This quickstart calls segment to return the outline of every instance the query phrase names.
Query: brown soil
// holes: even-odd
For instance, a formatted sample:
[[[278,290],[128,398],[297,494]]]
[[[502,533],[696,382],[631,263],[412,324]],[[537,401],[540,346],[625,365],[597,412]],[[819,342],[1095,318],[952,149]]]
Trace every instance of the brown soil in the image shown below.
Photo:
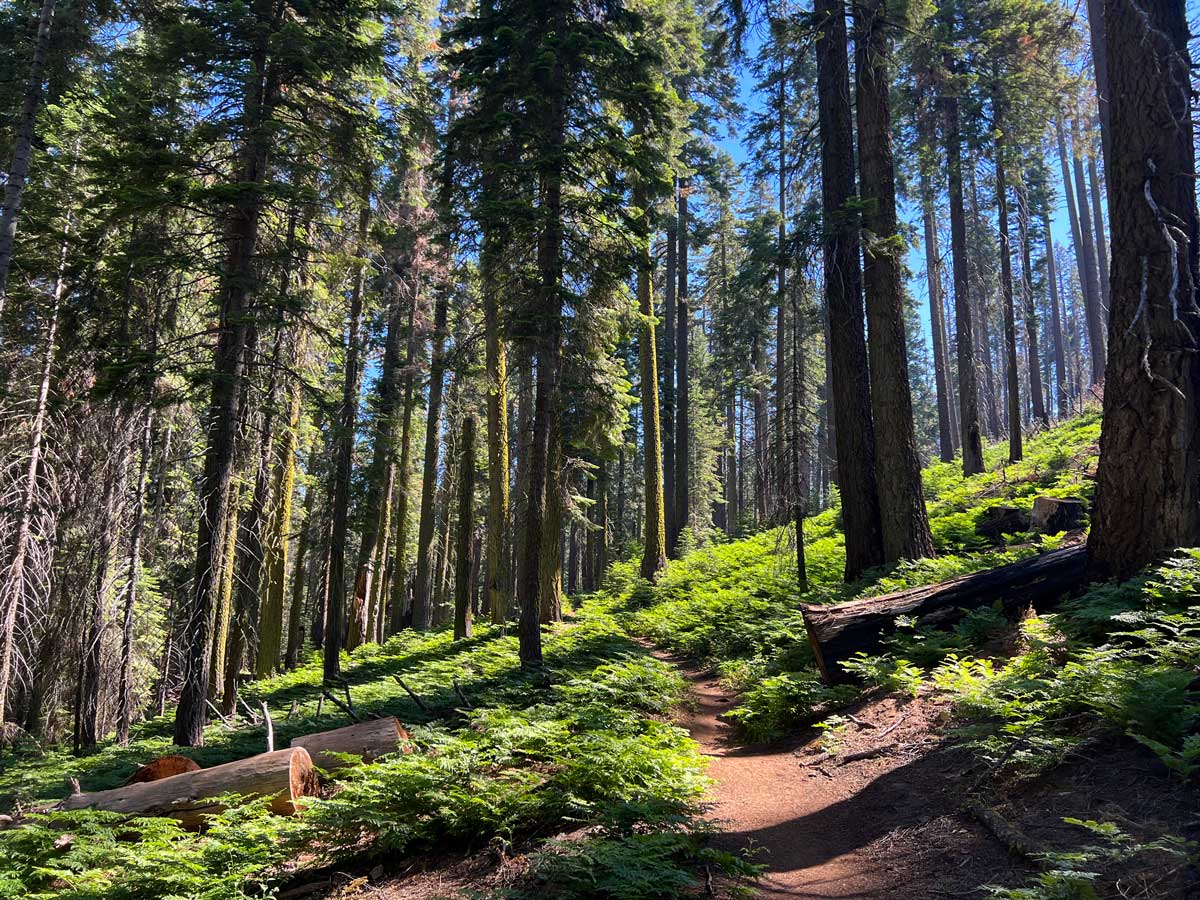
[[[675,660],[689,681],[694,704],[680,719],[711,759],[712,813],[722,831],[715,842],[727,850],[748,850],[765,869],[758,896],[770,900],[778,898],[888,900],[983,896],[984,884],[1025,885],[1039,871],[1035,861],[1013,853],[1002,838],[962,809],[965,796],[982,786],[989,808],[1040,852],[1069,849],[1098,842],[1075,826],[1063,824],[1064,817],[1113,821],[1142,841],[1168,833],[1197,838],[1197,791],[1184,785],[1143,749],[1122,738],[1097,744],[1036,782],[1004,786],[991,784],[991,773],[968,751],[956,748],[943,736],[950,718],[948,704],[929,688],[915,697],[871,695],[841,713],[847,720],[827,753],[831,740],[808,731],[768,745],[746,744],[722,717],[737,702],[712,675]],[[1170,900],[1200,897],[1200,883],[1193,869],[1159,853],[1103,867],[1096,888],[1100,897]]]

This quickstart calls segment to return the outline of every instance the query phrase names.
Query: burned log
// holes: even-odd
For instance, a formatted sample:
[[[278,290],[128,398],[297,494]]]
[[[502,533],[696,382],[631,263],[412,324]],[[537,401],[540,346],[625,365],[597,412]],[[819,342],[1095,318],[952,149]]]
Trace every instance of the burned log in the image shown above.
[[[916,617],[918,624],[943,624],[955,621],[966,610],[988,606],[1000,600],[1009,613],[1027,604],[1045,606],[1054,603],[1085,580],[1086,546],[1078,544],[993,569],[965,575],[940,583],[834,605],[802,605],[801,610],[818,667],[824,679],[830,683],[848,680],[848,675],[839,664],[859,652],[876,652],[893,628],[896,616]]]
[[[402,751],[408,752],[410,736],[395,717],[386,717],[354,724],[334,730],[306,735],[292,739],[291,747],[306,749],[314,763],[322,769],[330,771],[352,764],[333,754],[347,754],[359,757],[365,762],[370,762],[386,754]]]
[[[289,748],[255,756],[206,769],[182,773],[155,781],[133,784],[106,791],[72,794],[61,803],[63,809],[93,808],[142,816],[167,816],[177,818],[185,828],[198,829],[206,817],[224,809],[212,799],[225,793],[271,798],[271,809],[278,815],[294,815],[300,798],[314,794],[319,786],[309,754],[302,748]]]

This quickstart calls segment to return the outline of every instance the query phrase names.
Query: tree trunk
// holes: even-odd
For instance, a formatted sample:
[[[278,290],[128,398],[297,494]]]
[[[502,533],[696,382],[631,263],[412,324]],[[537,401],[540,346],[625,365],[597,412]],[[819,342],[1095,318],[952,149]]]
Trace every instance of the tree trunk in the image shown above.
[[[663,341],[660,350],[662,355],[659,373],[662,380],[661,412],[662,422],[664,501],[664,516],[668,555],[673,554],[674,540],[677,532],[675,503],[676,497],[675,405],[676,401],[675,385],[677,259],[678,247],[678,179],[672,186],[672,201],[676,206],[676,216],[671,217],[666,232],[663,315],[662,319]]]
[[[394,634],[403,628],[408,567],[407,552],[412,463],[411,458],[412,430],[415,401],[414,396],[418,349],[423,354],[423,342],[417,338],[416,314],[419,297],[419,286],[414,283],[409,286],[408,332],[404,374],[400,452],[397,468],[396,535],[393,557],[393,575],[391,595],[391,614],[390,631]]]
[[[866,0],[855,6],[856,38],[856,95],[861,196],[863,200],[864,272],[869,360],[871,413],[876,434],[875,467],[884,562],[932,556],[934,551],[921,480],[921,465],[916,442],[909,377],[900,256],[903,245],[896,216],[895,175],[889,95],[892,43],[888,28],[888,0]]]
[[[597,527],[596,538],[596,557],[593,567],[593,590],[599,589],[603,581],[608,566],[609,548],[609,464],[607,460],[602,459],[599,464],[596,492]]]
[[[1077,120],[1072,120],[1073,142],[1073,167],[1075,179],[1075,189],[1079,204],[1080,227],[1084,252],[1088,269],[1088,276],[1091,281],[1091,304],[1086,307],[1089,335],[1092,341],[1094,362],[1097,358],[1101,368],[1101,380],[1106,359],[1106,338],[1107,306],[1103,292],[1092,220],[1082,159],[1082,141]]]
[[[1017,347],[1008,209],[1004,110],[998,98],[993,94],[992,102],[996,134],[994,151],[996,196],[1000,245],[1000,262],[1003,309],[1008,432],[1009,436],[1009,463],[1015,463],[1023,459],[1023,443]]]
[[[657,363],[655,340],[652,258],[648,244],[639,248],[636,276],[636,286],[640,316],[638,337],[643,440],[645,522],[643,527],[644,545],[640,569],[641,578],[654,580],[666,565],[666,544],[664,510],[664,475],[661,439]],[[640,208],[645,206],[644,189],[638,188],[639,196],[634,205]]]
[[[476,421],[474,415],[467,415],[463,423],[460,456],[460,466],[456,547],[454,638],[459,639],[470,637],[472,632],[472,607],[470,594],[472,562],[472,537],[474,521],[475,445]]]
[[[689,343],[691,319],[688,291],[688,243],[689,239],[688,198],[690,191],[690,178],[680,180],[678,207],[679,212],[678,231],[678,287],[676,299],[677,322],[676,329],[676,354],[677,372],[676,376],[674,496],[673,522],[674,530],[668,536],[668,552],[677,556],[679,535],[690,525],[690,498],[689,483],[690,461],[690,398]]]
[[[979,421],[979,405],[968,269],[965,214],[963,196],[961,140],[958,96],[947,94],[941,98],[944,116],[951,229],[951,251],[953,268],[960,428],[964,476],[982,473],[984,469]]]
[[[1110,307],[1110,275],[1101,192],[1096,164],[1096,154],[1090,151],[1087,156],[1088,177],[1093,208],[1093,218],[1097,255],[1099,280],[1105,316],[1105,324],[1107,324],[1107,312]]]
[[[293,567],[291,600],[288,621],[287,644],[284,659],[284,669],[291,672],[298,664],[303,645],[303,631],[301,625],[303,617],[305,588],[306,563],[312,532],[317,523],[314,519],[317,492],[315,481],[306,485],[303,518],[300,526],[295,563]],[[319,406],[313,421],[313,434],[306,471],[311,479],[315,474],[319,463],[320,441],[320,422],[321,414]]]
[[[264,544],[263,582],[258,629],[258,642],[255,661],[255,677],[264,679],[274,673],[279,665],[283,642],[284,606],[295,479],[295,458],[297,446],[297,432],[300,422],[302,396],[299,384],[292,384],[288,423],[277,456],[271,491],[271,508]]]
[[[999,391],[993,358],[992,319],[989,304],[991,293],[984,279],[987,264],[984,258],[984,244],[989,237],[980,208],[976,174],[977,163],[968,155],[967,177],[970,217],[968,227],[970,262],[970,291],[975,303],[977,366],[982,367],[982,394],[987,434],[994,439],[1003,433],[999,409]],[[999,351],[1003,358],[1003,340]]]
[[[210,768],[184,773],[155,781],[139,783],[101,792],[74,794],[64,799],[61,806],[67,810],[92,808],[138,816],[168,816],[178,819],[184,827],[193,830],[199,829],[208,817],[225,809],[213,799],[230,793],[270,798],[271,811],[279,815],[293,815],[299,807],[298,801],[317,792],[319,785],[308,751],[298,747],[272,751]]]
[[[149,467],[153,451],[154,407],[147,403],[141,437],[141,452],[136,482],[134,486],[134,503],[129,552],[127,559],[127,579],[124,609],[118,694],[117,727],[117,743],[121,746],[128,746],[132,721],[131,688],[133,662],[134,620],[138,595],[138,584],[141,572],[141,556],[145,519],[145,497]]]
[[[920,177],[923,214],[927,290],[929,303],[939,426],[939,455],[942,462],[953,462],[955,454],[955,441],[950,419],[951,400],[949,393],[948,351],[941,296],[941,261],[938,245],[933,192],[928,173],[922,168]]]
[[[947,624],[960,618],[965,610],[989,606],[999,600],[1009,612],[1034,603],[1039,610],[1059,599],[1081,583],[1084,572],[1085,552],[1083,546],[1072,546],[995,568],[965,575],[937,584],[917,587],[890,594],[830,605],[802,605],[801,610],[819,670],[827,682],[847,680],[839,664],[859,652],[872,653],[878,650],[900,616],[916,619],[918,624]]]
[[[767,390],[768,380],[766,352],[763,336],[755,334],[752,339],[752,359],[755,376],[755,385],[753,391],[753,413],[755,469],[754,478],[756,523],[758,528],[765,528],[768,521],[768,475],[770,463],[769,432],[769,420]]]
[[[850,103],[847,33],[843,0],[818,0],[813,10],[820,30],[817,41],[818,90],[823,206],[825,227],[824,252],[825,291],[830,319],[829,329],[838,471],[846,545],[845,578],[851,580],[884,561],[878,492],[875,476],[875,446],[861,290],[857,225],[847,206],[855,195],[853,133]]]
[[[540,622],[545,623],[562,621],[562,524],[564,512],[564,500],[561,476],[562,462],[562,441],[560,431],[556,421],[551,432],[546,472],[545,520],[542,526],[542,536],[543,544],[540,556],[539,592]]]
[[[1057,413],[1059,418],[1064,417],[1069,409],[1068,379],[1066,369],[1066,357],[1063,330],[1060,312],[1060,304],[1054,247],[1048,206],[1042,209],[1042,219],[1045,238],[1045,252],[1047,268],[1047,279],[1052,312],[1052,334],[1054,349],[1056,396]]]
[[[8,169],[0,221],[0,314],[6,305],[7,288],[19,215],[31,160],[36,120],[42,103],[46,64],[48,59],[57,0],[43,0],[41,7],[23,99],[14,127],[13,155]],[[4,692],[0,690],[0,701],[4,700]]]
[[[1042,363],[1038,329],[1037,314],[1034,301],[1029,199],[1023,183],[1018,183],[1017,188],[1019,232],[1022,256],[1022,298],[1028,357],[1027,361],[1033,417],[1045,427],[1050,426],[1042,375]]]
[[[1087,12],[1096,92],[1102,141],[1102,150],[1105,161],[1105,172],[1109,172],[1111,133],[1109,98],[1110,94],[1110,81],[1107,42],[1104,8],[1104,0],[1087,0]]]
[[[1108,179],[1113,256],[1109,351],[1095,508],[1088,548],[1091,575],[1125,577],[1174,548],[1200,545],[1200,314],[1196,300],[1200,232],[1195,199],[1195,155],[1189,103],[1191,66],[1185,5],[1169,0],[1147,0],[1138,7],[1110,1],[1105,7],[1110,75],[1111,152]]]
[[[232,622],[229,637],[221,712],[228,717],[236,711],[239,682],[243,661],[253,662],[257,656],[260,594],[265,568],[265,551],[264,536],[268,526],[267,517],[271,500],[271,471],[274,453],[274,433],[282,328],[277,333],[271,361],[270,380],[259,429],[261,437],[258,455],[253,461],[255,476],[250,506],[239,519],[236,570]],[[256,341],[252,341],[247,355],[252,357]]]
[[[204,499],[198,525],[192,591],[182,632],[187,638],[181,657],[182,690],[175,716],[174,742],[181,747],[202,745],[209,687],[207,657],[229,506],[235,454],[235,431],[239,418],[246,341],[250,325],[248,313],[256,288],[256,245],[265,198],[258,186],[266,178],[271,136],[270,126],[277,84],[266,62],[275,21],[274,7],[266,0],[255,0],[254,9],[272,27],[260,29],[250,60],[255,77],[247,82],[242,114],[246,129],[237,175],[238,190],[227,219],[228,247],[218,289],[220,318],[213,370],[212,392],[207,417],[207,433],[203,469],[196,494]]]
[[[425,440],[421,505],[418,532],[417,557],[417,574],[413,600],[413,628],[426,631],[432,628],[434,615],[433,602],[434,534],[436,525],[435,499],[441,446],[441,412],[445,372],[445,348],[449,295],[448,287],[438,289],[435,305],[435,318]]]
[[[510,508],[508,403],[507,382],[507,349],[501,333],[494,258],[501,252],[497,236],[487,232],[484,237],[484,252],[481,257],[486,345],[487,437],[488,443],[488,497],[485,581],[489,613],[493,624],[502,624],[508,620],[510,612],[510,571],[506,537]]]
[[[345,759],[342,754],[356,757],[365,763],[373,762],[383,756],[400,752],[408,752],[409,733],[394,716],[387,716],[360,722],[341,728],[301,736],[291,740],[290,747],[304,749],[309,755],[313,764],[325,771],[333,771],[356,764]]]
[[[35,538],[33,521],[39,493],[38,484],[44,449],[45,428],[50,388],[56,355],[59,311],[63,296],[65,251],[64,246],[52,299],[52,305],[46,317],[46,331],[38,391],[29,426],[27,460],[20,489],[20,502],[11,552],[6,562],[4,579],[0,584],[2,623],[0,627],[0,725],[6,721],[10,687],[14,676],[17,614],[25,603],[31,546]]]
[[[345,563],[353,457],[359,400],[361,337],[365,284],[367,243],[370,214],[369,197],[364,194],[358,220],[355,273],[346,328],[346,357],[341,406],[337,422],[335,468],[333,489],[330,548],[328,564],[326,613],[323,655],[323,679],[328,684],[340,675],[340,654],[343,647],[345,614]]]
[[[1071,168],[1074,163],[1068,159],[1061,117],[1055,121],[1065,196],[1070,218],[1073,242],[1081,290],[1083,294],[1087,330],[1091,352],[1091,384],[1099,384],[1103,382],[1105,363],[1105,340],[1102,321],[1098,308],[1101,302],[1089,216],[1085,220],[1086,210],[1086,194],[1081,191],[1077,194],[1072,184]],[[1082,186],[1082,173],[1079,169],[1077,183]]]

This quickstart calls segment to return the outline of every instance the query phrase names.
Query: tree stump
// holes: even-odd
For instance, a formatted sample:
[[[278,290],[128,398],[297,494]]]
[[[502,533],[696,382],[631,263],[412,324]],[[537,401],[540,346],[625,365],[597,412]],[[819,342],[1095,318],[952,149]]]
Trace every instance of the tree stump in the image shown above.
[[[323,770],[331,771],[353,764],[332,754],[350,754],[361,758],[363,762],[370,762],[386,754],[410,750],[408,743],[411,737],[395,717],[386,717],[357,723],[342,728],[298,737],[292,740],[291,746],[305,749],[310,755],[314,763]]]
[[[293,815],[297,810],[297,801],[316,792],[318,783],[309,754],[302,748],[289,748],[259,755],[210,768],[178,774],[155,781],[132,784],[108,791],[72,794],[61,803],[63,809],[93,808],[142,816],[167,816],[177,818],[185,828],[196,830],[202,826],[206,817],[220,812],[224,807],[211,799],[224,794],[237,794],[271,798],[271,809],[278,815]]]
[[[976,521],[976,533],[994,543],[1003,543],[1005,534],[1019,534],[1030,530],[1030,514],[1012,505],[997,505],[985,509]]]
[[[1077,498],[1065,498],[1039,497],[1034,500],[1032,516],[1032,526],[1034,531],[1044,534],[1056,534],[1082,527],[1087,511],[1087,505],[1084,500]]]

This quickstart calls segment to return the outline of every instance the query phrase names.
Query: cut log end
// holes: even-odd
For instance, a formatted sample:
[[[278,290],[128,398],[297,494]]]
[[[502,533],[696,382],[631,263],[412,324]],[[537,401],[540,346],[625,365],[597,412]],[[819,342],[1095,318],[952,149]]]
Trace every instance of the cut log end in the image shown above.
[[[169,777],[199,770],[201,766],[190,758],[176,754],[171,754],[151,761],[141,766],[123,782],[123,786],[157,781]]]

